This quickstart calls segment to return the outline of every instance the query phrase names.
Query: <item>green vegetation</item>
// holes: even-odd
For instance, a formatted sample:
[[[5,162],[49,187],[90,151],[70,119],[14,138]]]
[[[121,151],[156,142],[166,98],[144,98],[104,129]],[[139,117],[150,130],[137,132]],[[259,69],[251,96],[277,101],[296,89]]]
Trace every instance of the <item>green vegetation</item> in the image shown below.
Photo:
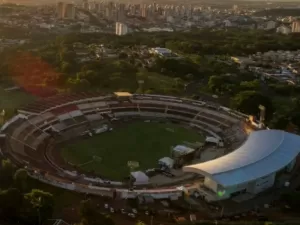
[[[282,17],[293,16],[298,17],[300,13],[300,10],[296,8],[292,9],[293,8],[279,8],[277,9],[270,9],[256,12],[256,13],[253,14],[256,16],[262,17],[264,16],[277,18],[275,17]]]
[[[35,97],[32,95],[21,90],[19,90],[5,91],[3,87],[2,89],[0,86],[0,109],[4,109],[7,111],[12,111],[14,110],[21,105],[29,103],[33,101],[36,97]]]
[[[203,141],[203,136],[194,131],[189,130],[178,125],[173,124],[134,122],[135,123],[125,124],[110,132],[100,134],[93,137],[65,147],[62,154],[66,161],[76,165],[85,163],[92,160],[94,155],[102,158],[101,162],[96,161],[82,167],[83,170],[89,171],[93,171],[98,174],[108,178],[120,180],[128,176],[129,170],[127,166],[127,161],[137,161],[141,164],[139,169],[149,169],[157,166],[157,163],[160,158],[170,155],[170,147],[181,144],[185,141],[192,142],[199,141]]]
[[[128,91],[135,93],[153,93],[175,95],[198,98],[204,95],[208,96],[219,95],[218,101],[223,105],[235,108],[245,113],[257,115],[259,104],[265,104],[267,108],[267,114],[266,123],[273,128],[285,128],[291,123],[298,127],[297,113],[291,110],[297,109],[300,96],[299,86],[290,87],[272,80],[263,85],[254,73],[243,71],[230,61],[229,56],[247,56],[254,53],[272,50],[295,50],[300,49],[299,35],[282,35],[260,30],[240,30],[232,28],[225,30],[204,29],[204,30],[193,29],[189,32],[184,32],[135,33],[122,36],[107,34],[89,34],[73,33],[59,36],[52,40],[40,38],[36,45],[30,44],[6,50],[0,54],[0,83],[13,81],[30,93],[40,96],[47,96],[57,92],[79,92],[89,90],[100,90],[101,92]],[[143,53],[142,46],[146,46],[146,50],[151,47],[167,47],[183,57],[177,59],[169,59],[152,56]],[[0,99],[0,105],[6,103],[8,108],[14,108],[19,105],[13,102],[19,102],[18,97],[8,97],[0,92],[1,96],[5,97],[6,101]],[[116,57],[106,58],[98,51],[101,44],[115,53]],[[82,52],[87,61],[79,60]],[[185,88],[185,84],[194,83],[193,87]],[[291,108],[287,103],[293,99]],[[23,104],[28,100],[20,98]],[[142,85],[138,83],[141,80],[145,81]],[[278,104],[281,100],[285,104]]]
[[[110,216],[102,213],[97,210],[95,206],[96,205],[93,205],[91,200],[89,199],[82,201],[80,205],[80,210],[81,222],[77,225],[114,225],[114,222]]]
[[[272,50],[293,50],[300,49],[299,35],[282,35],[259,30],[242,30],[232,29],[215,31],[210,29],[199,30],[195,29],[190,32],[156,33],[136,33],[123,36],[117,36],[109,34],[85,34],[75,33],[59,36],[52,40],[40,38],[36,46],[26,45],[17,48],[7,49],[0,54],[0,83],[12,81],[34,95],[47,96],[59,92],[79,92],[89,90],[98,90],[102,92],[125,91],[136,93],[153,93],[175,95],[197,98],[204,96],[219,95],[218,101],[223,105],[235,108],[245,113],[259,115],[258,104],[265,104],[267,108],[267,116],[266,121],[269,127],[285,129],[291,123],[298,127],[297,112],[291,111],[297,108],[300,96],[299,86],[290,87],[272,80],[263,85],[254,73],[241,70],[229,60],[229,56],[246,56],[250,54]],[[143,45],[149,47],[166,47],[179,54],[182,58],[174,59],[159,58],[142,53]],[[24,104],[28,99],[7,96],[1,93],[0,104],[7,104],[2,108],[16,108],[20,100]],[[116,53],[116,58],[96,57],[97,47],[102,44]],[[83,52],[89,61],[80,61],[78,52]],[[185,89],[185,84],[194,83],[192,87]],[[141,80],[145,81],[142,85],[138,83]],[[292,107],[288,105],[292,98]],[[285,104],[278,104],[281,100]]]
[[[1,160],[0,171],[0,215],[1,221],[6,221],[13,224],[15,223],[28,224],[41,224],[51,217],[53,213],[54,207],[54,199],[52,194],[38,189],[34,189],[30,188],[30,179],[28,179],[27,172],[22,169],[16,170],[15,166],[8,160]]]
[[[270,80],[264,83],[253,73],[242,70],[230,61],[229,56],[247,56],[254,53],[272,50],[300,50],[300,38],[298,34],[282,35],[264,31],[231,29],[218,31],[207,29],[184,32],[135,33],[123,36],[107,34],[84,34],[74,33],[56,37],[57,36],[38,29],[29,33],[29,29],[17,29],[0,26],[1,35],[5,38],[21,38],[30,39],[32,43],[8,49],[0,53],[0,87],[18,85],[24,90],[7,92],[0,88],[0,110],[5,109],[8,119],[20,105],[34,100],[33,95],[42,97],[58,92],[77,92],[91,90],[99,90],[103,92],[110,92],[120,90],[141,93],[156,93],[198,98],[215,95],[219,96],[215,101],[248,114],[259,115],[258,105],[263,104],[267,109],[266,122],[270,128],[287,129],[294,126],[294,131],[300,128],[300,86],[290,86]],[[119,127],[111,132],[104,133],[68,146],[63,152],[65,160],[78,165],[92,160],[94,155],[103,159],[86,165],[81,168],[109,178],[121,179],[129,175],[128,161],[140,161],[140,170],[155,167],[159,158],[170,155],[170,147],[186,141],[203,141],[203,136],[173,124],[158,124],[141,122]],[[82,195],[44,184],[30,178],[23,169],[16,171],[9,160],[2,160],[0,167],[0,217],[9,223],[38,224],[40,212],[42,222],[51,217],[62,218],[65,209],[76,209],[83,197]],[[83,201],[80,208],[81,225],[109,225],[113,222],[105,215],[99,213],[90,201]],[[160,58],[142,53],[143,45],[147,47],[166,47],[179,54],[183,58],[175,59]],[[116,53],[116,58],[96,57],[96,46],[102,44]],[[284,196],[288,204],[297,209],[298,195]],[[81,62],[79,50],[74,47],[74,43],[84,44],[82,50],[89,60]],[[81,27],[73,27],[74,32]],[[144,84],[138,84],[141,79]],[[192,84],[186,89],[186,84]],[[39,202],[40,197],[43,201]]]

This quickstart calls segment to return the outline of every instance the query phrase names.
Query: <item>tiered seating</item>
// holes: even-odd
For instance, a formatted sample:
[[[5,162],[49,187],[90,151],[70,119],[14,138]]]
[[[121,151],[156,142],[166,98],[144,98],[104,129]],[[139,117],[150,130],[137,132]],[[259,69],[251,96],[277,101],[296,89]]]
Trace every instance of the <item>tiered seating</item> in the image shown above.
[[[89,125],[86,123],[84,124],[76,124],[75,126],[69,127],[61,131],[61,135],[59,136],[58,141],[66,141],[73,138],[78,136],[84,132],[89,129]]]
[[[181,116],[191,119],[195,118],[193,117],[196,115],[188,112],[186,112],[182,110],[179,111],[179,110],[174,111],[176,110],[167,110],[167,114],[177,115]]]
[[[144,104],[140,103],[139,105],[138,103],[138,108],[141,112],[145,111],[149,111],[162,113],[166,112],[166,105],[162,105],[150,104],[146,104],[148,103]]]
[[[67,129],[67,125],[66,125],[63,123],[59,123],[61,122],[57,123],[56,123],[51,126],[51,130],[52,129],[57,132],[61,132],[66,129]]]
[[[176,111],[180,113],[185,113],[194,114],[194,116],[198,113],[199,113],[199,117],[203,117],[205,120],[209,120],[213,123],[219,123],[219,126],[223,126],[227,127],[231,125],[229,124],[236,121],[236,119],[232,119],[231,117],[212,110],[206,109],[202,107],[191,105],[190,105],[183,103],[172,102],[168,101],[154,100],[144,99],[146,100],[136,99],[132,101],[140,105],[144,105],[147,104],[158,107],[160,106],[163,107],[167,106],[168,111],[171,110],[174,112]]]
[[[180,111],[184,111],[190,114],[195,115],[200,111],[195,110],[197,109],[191,108],[186,108],[175,106],[167,106],[168,108],[168,110]]]
[[[65,126],[66,124],[66,127],[72,126],[76,124],[77,122],[73,119],[75,118],[70,118],[66,119],[60,122],[63,123]]]
[[[162,108],[164,107],[153,108],[151,107],[141,107],[139,108],[141,112],[152,112],[165,113],[166,109],[166,107]]]
[[[144,103],[140,103],[137,105],[141,108],[164,108],[162,109],[166,108],[166,107],[165,103],[164,105],[159,104],[161,105],[153,104]]]
[[[34,149],[38,149],[39,146],[43,144],[44,144],[45,139],[49,137],[50,137],[50,135],[46,133],[40,133],[40,135],[36,137],[34,141],[33,141],[31,145]]]
[[[94,92],[90,93],[84,93],[68,94],[64,94],[58,95],[48,98],[39,100],[32,104],[24,107],[20,108],[19,112],[25,112],[40,113],[47,110],[51,108],[57,107],[57,106],[72,102],[77,101],[84,99],[92,98],[96,97],[101,96],[101,92]]]
[[[117,107],[115,108],[111,108],[111,110],[113,113],[120,112],[134,111],[138,111],[138,108],[132,108],[134,107],[130,108],[121,107]]]
[[[54,140],[55,144],[61,141],[66,141],[86,133],[85,131],[95,128],[111,119],[113,113],[115,117],[138,117],[155,119],[160,118],[167,119],[189,125],[202,130],[212,135],[221,139],[225,132],[225,139],[232,142],[242,138],[244,134],[241,129],[242,125],[238,123],[240,120],[240,115],[234,116],[231,115],[230,109],[222,108],[216,105],[182,99],[170,96],[134,95],[133,98],[126,100],[123,98],[113,98],[112,95],[102,97],[100,93],[78,93],[80,94],[63,95],[41,100],[27,107],[23,108],[27,115],[34,111],[34,116],[29,116],[28,120],[19,118],[17,122],[11,125],[12,129],[8,128],[8,134],[11,130],[11,137],[8,136],[10,145],[13,152],[22,155],[21,161],[31,158],[36,164],[42,166],[35,168],[43,168],[43,164],[47,164],[46,167],[54,167],[45,150],[51,139]],[[36,158],[30,151],[39,153]],[[52,131],[57,131],[57,134]]]
[[[87,120],[91,122],[95,121],[100,120],[103,118],[100,114],[100,113],[96,114],[90,114],[85,116]]]
[[[107,111],[109,110],[109,106],[104,101],[102,102],[98,102],[84,103],[77,105],[78,109],[80,109],[84,114],[93,113],[94,113],[96,109],[98,112],[103,111]]]
[[[78,109],[76,105],[68,105],[70,106],[66,106],[61,110],[61,114],[58,113],[59,108],[55,110],[55,113],[58,114],[57,116],[61,124],[63,124],[67,127],[69,127],[75,125],[79,123],[87,122],[87,121],[84,115],[81,110]],[[53,110],[52,112],[54,112]]]
[[[223,132],[224,136],[224,140],[228,141],[232,143],[233,143],[237,142],[242,141],[247,137],[247,135],[243,129],[243,123],[238,123]]]

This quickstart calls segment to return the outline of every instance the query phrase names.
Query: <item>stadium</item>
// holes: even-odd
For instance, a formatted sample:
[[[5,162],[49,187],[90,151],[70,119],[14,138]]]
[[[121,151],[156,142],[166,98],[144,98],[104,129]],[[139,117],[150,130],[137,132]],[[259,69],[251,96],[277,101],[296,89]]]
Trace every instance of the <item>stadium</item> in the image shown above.
[[[119,92],[107,95],[95,92],[55,96],[51,98],[41,100],[19,109],[17,114],[1,127],[2,153],[18,165],[27,169],[31,177],[55,186],[79,192],[123,198],[134,198],[140,196],[150,196],[156,199],[166,198],[175,199],[181,196],[183,192],[190,194],[197,193],[209,202],[246,195],[253,196],[273,186],[279,173],[292,171],[300,149],[300,137],[283,131],[263,129],[246,115],[218,105],[214,103],[168,96]],[[125,181],[117,174],[128,175]],[[86,143],[96,146],[92,149]]]

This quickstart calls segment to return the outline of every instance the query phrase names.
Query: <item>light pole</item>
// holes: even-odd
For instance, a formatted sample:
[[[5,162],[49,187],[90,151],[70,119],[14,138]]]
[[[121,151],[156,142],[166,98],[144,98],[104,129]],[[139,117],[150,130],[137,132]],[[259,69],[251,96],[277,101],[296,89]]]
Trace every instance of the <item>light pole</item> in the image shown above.
[[[222,206],[221,213],[221,219],[223,217],[224,211],[224,206]]]
[[[4,123],[5,119],[5,111],[4,108],[0,114],[1,118],[0,124],[2,125]]]
[[[144,84],[143,86],[144,82],[144,80],[140,80],[138,81],[140,92],[141,90],[141,94],[145,93],[144,92],[143,88]]]
[[[40,215],[41,202],[42,200],[40,196],[38,199],[37,205],[38,207],[37,206],[38,212],[38,224],[41,225],[41,213]]]
[[[12,136],[9,136],[10,138],[28,147],[31,149],[36,151],[36,149],[22,141]]]

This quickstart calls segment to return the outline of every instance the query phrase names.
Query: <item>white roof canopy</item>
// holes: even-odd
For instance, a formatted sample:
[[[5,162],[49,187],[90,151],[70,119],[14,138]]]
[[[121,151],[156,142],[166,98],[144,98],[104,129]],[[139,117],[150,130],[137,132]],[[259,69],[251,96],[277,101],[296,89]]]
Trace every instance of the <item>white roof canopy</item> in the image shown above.
[[[207,162],[186,166],[182,170],[186,172],[192,172],[202,174],[209,177],[225,187],[232,186],[239,184],[248,182],[281,170],[296,158],[300,151],[300,136],[282,131],[278,130],[263,130],[252,132],[245,143],[238,149],[224,156]]]
[[[165,158],[161,158],[159,161],[159,163],[163,164],[169,167],[169,168],[173,168],[174,162],[174,160],[169,157],[163,157]]]
[[[137,172],[131,172],[131,175],[134,179],[135,177],[135,183],[133,184],[139,185],[144,184],[148,184],[149,182],[149,178],[144,172],[140,171],[135,171]]]
[[[173,150],[175,152],[178,154],[185,155],[195,151],[194,149],[187,147],[183,145],[178,145],[174,147]]]

